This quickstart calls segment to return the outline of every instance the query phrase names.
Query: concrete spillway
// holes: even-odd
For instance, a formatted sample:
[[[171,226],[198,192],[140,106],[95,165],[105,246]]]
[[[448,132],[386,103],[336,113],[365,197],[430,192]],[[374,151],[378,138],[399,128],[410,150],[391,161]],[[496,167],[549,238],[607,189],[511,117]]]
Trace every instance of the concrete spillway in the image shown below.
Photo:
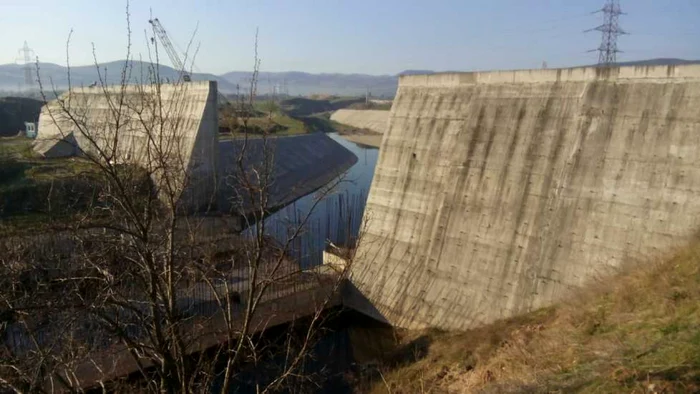
[[[402,76],[382,144],[364,219],[367,231],[359,245],[351,276],[356,291],[348,291],[346,303],[368,314],[400,326],[415,328],[431,326],[460,330],[551,304],[595,277],[628,261],[642,261],[684,242],[700,229],[700,66],[661,66],[657,67],[588,68]]]

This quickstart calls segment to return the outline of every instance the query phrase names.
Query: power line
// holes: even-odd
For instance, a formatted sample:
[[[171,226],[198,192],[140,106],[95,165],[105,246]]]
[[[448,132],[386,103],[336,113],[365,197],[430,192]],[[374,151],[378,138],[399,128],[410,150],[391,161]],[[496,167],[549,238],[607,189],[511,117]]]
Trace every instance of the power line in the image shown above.
[[[33,72],[32,67],[32,56],[34,55],[34,51],[29,47],[25,40],[24,45],[18,52],[22,54],[18,60],[21,60],[23,63],[24,77],[24,83],[26,88],[31,89],[34,84]]]
[[[616,56],[618,52],[622,52],[618,49],[617,42],[617,38],[621,35],[629,34],[619,26],[619,16],[624,14],[621,10],[619,0],[608,0],[603,8],[595,12],[604,14],[604,23],[596,28],[587,30],[584,32],[596,31],[600,31],[602,35],[601,45],[596,49],[589,51],[590,52],[599,51],[599,59],[598,64],[607,66],[616,63]]]

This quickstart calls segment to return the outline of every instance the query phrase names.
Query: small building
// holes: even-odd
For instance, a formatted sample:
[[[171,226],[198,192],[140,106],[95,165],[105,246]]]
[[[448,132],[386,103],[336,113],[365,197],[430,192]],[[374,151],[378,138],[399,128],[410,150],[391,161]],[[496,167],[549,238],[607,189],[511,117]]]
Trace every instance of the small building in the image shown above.
[[[36,123],[32,122],[24,122],[25,126],[25,134],[27,138],[31,138],[33,139],[37,137],[37,132]]]

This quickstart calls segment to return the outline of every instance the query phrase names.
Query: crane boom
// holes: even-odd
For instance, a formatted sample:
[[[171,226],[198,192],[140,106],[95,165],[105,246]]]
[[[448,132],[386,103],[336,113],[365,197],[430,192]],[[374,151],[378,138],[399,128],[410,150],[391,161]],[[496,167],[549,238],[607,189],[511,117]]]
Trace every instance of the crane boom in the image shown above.
[[[161,23],[159,22],[158,18],[148,20],[152,26],[155,34],[159,39],[166,51],[166,52],[172,63],[181,75],[182,79],[187,82],[191,81],[190,75],[185,71],[184,66],[181,60]]]

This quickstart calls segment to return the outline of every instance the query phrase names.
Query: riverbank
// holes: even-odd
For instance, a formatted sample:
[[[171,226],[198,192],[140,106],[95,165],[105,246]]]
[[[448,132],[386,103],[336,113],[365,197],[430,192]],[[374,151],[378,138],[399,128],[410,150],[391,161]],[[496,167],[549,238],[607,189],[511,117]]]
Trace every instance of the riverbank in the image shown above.
[[[382,134],[370,131],[364,130],[358,130],[354,132],[339,132],[340,136],[349,141],[362,145],[378,148],[380,147],[383,136]]]
[[[330,119],[333,125],[341,136],[350,141],[360,144],[379,148],[383,135],[386,130],[390,110],[367,110],[341,109],[336,111],[331,115]]]

